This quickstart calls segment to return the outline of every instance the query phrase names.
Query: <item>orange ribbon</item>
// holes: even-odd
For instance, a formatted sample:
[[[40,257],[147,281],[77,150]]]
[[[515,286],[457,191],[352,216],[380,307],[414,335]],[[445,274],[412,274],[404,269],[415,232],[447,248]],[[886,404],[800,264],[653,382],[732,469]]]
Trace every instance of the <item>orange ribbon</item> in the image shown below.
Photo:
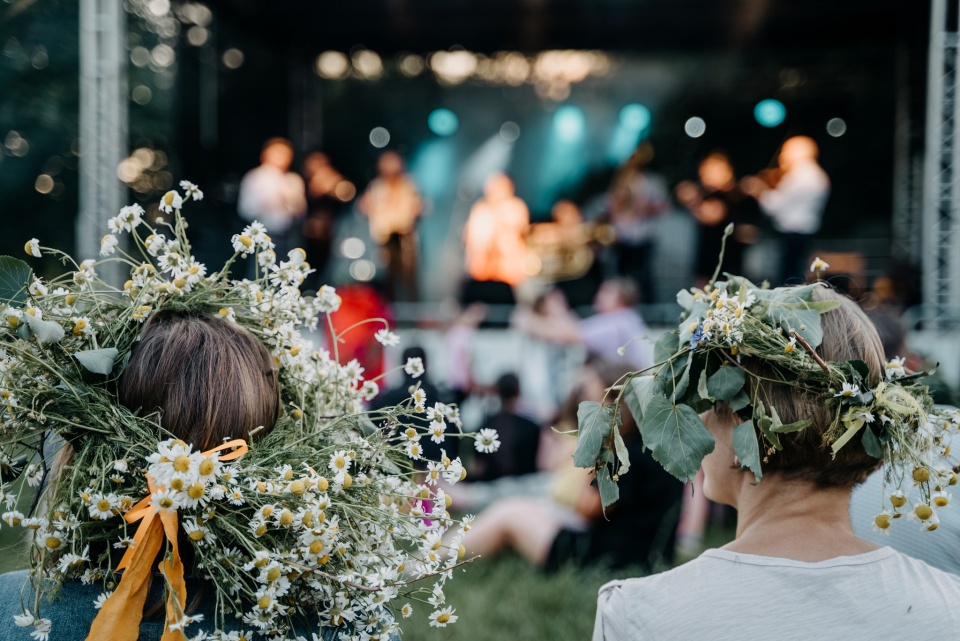
[[[117,566],[116,571],[126,568],[115,591],[104,603],[91,626],[87,641],[136,641],[139,636],[139,628],[151,582],[151,566],[166,538],[171,543],[171,554],[163,558],[158,566],[167,583],[166,617],[162,641],[186,641],[182,630],[172,630],[171,625],[177,622],[186,605],[186,589],[183,566],[178,550],[178,513],[158,510],[151,505],[151,497],[146,497],[126,513],[124,517],[129,524],[142,520],[134,536],[134,543],[130,546]],[[248,452],[248,446],[243,439],[235,439],[201,454],[205,457],[226,449],[237,448],[226,455],[219,457],[220,461],[234,460]],[[148,485],[151,495],[166,488],[154,484],[154,479],[148,475]]]

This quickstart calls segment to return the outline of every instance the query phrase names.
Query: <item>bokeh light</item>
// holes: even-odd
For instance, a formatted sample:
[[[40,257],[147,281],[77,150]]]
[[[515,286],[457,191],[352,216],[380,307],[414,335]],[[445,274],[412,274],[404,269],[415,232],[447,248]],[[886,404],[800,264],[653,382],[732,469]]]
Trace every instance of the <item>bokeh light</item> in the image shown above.
[[[431,112],[428,117],[428,128],[435,134],[439,136],[449,136],[456,132],[459,126],[459,119],[453,111],[443,108],[439,108]]]
[[[370,131],[369,138],[371,145],[377,148],[382,148],[387,146],[390,141],[390,133],[385,127],[376,127]]]
[[[631,131],[642,131],[650,125],[651,119],[651,111],[645,106],[638,103],[631,103],[624,106],[621,110],[619,116],[619,122],[625,128]]]
[[[366,248],[364,241],[362,239],[355,237],[348,237],[342,241],[340,249],[343,256],[349,259],[359,259],[364,255]]]
[[[243,53],[240,49],[234,48],[230,48],[223,52],[221,60],[224,66],[228,69],[234,70],[239,68],[243,63],[245,58]]]
[[[584,134],[586,123],[585,117],[583,111],[576,107],[567,105],[561,107],[555,112],[553,120],[554,130],[559,140],[567,142],[571,142],[577,140]]]
[[[514,142],[520,137],[520,128],[518,124],[511,121],[507,121],[501,125],[499,133],[501,139],[507,142]]]
[[[786,114],[786,109],[782,102],[775,99],[765,99],[756,104],[754,110],[754,116],[757,122],[762,126],[770,128],[778,126],[784,121]]]
[[[691,117],[684,123],[684,130],[687,135],[692,138],[699,138],[705,133],[706,127],[705,121],[699,117]]]
[[[846,133],[847,129],[846,122],[841,118],[831,118],[826,125],[826,129],[828,134],[833,137],[841,137]]]
[[[359,259],[352,262],[349,268],[349,272],[352,278],[361,282],[368,282],[373,279],[376,273],[376,266],[372,261],[365,259]]]

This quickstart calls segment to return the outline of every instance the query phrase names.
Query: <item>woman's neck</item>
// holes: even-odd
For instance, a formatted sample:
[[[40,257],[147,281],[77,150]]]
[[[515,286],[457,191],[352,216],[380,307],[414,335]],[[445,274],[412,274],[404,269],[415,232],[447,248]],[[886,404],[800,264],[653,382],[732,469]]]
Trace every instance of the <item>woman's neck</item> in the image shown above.
[[[732,551],[811,562],[868,552],[878,547],[855,536],[849,518],[849,504],[851,488],[823,489],[804,481],[786,480],[772,473],[755,486],[745,479],[737,498],[738,519],[736,539],[723,548]]]

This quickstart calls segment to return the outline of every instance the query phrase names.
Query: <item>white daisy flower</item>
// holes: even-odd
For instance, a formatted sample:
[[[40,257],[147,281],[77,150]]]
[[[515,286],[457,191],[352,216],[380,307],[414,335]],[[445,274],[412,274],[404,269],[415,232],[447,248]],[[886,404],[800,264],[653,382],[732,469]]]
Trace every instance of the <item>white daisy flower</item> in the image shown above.
[[[906,375],[905,366],[905,357],[895,357],[885,364],[885,375],[888,380],[894,380],[902,377]]]
[[[183,200],[178,192],[174,190],[170,190],[164,194],[160,201],[159,207],[162,212],[167,213],[172,213],[175,209],[178,210],[182,208]]]
[[[404,366],[404,372],[414,378],[419,378],[424,372],[424,368],[421,357],[416,357],[414,358],[409,358]]]
[[[30,256],[39,258],[41,257],[41,253],[38,239],[33,238],[27,242],[24,247],[26,253]]]
[[[188,199],[192,198],[195,201],[199,201],[203,199],[203,193],[196,184],[186,180],[181,180],[179,184],[181,188],[185,192],[184,196]]]
[[[851,397],[860,393],[860,389],[857,385],[849,383],[843,383],[841,391],[833,395],[837,397],[847,398]]]
[[[810,266],[810,272],[821,271],[825,270],[829,268],[829,264],[824,261],[818,256],[817,256]]]
[[[474,444],[476,451],[483,453],[491,453],[496,451],[500,447],[500,443],[496,429],[484,428],[477,433]]]
[[[94,602],[94,609],[100,610],[109,597],[113,594],[113,590],[107,592],[101,593]]]
[[[375,339],[381,344],[387,347],[390,347],[398,345],[400,341],[400,337],[396,334],[384,328],[379,330],[375,334]]]

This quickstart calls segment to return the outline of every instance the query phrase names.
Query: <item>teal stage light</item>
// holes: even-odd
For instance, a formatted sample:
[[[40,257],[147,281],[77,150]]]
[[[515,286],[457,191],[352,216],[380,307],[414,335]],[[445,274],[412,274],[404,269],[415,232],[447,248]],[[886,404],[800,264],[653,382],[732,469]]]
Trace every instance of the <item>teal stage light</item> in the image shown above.
[[[762,126],[770,128],[778,126],[784,121],[786,114],[786,109],[782,102],[775,99],[766,99],[757,103],[754,109],[754,116],[757,122]]]
[[[431,112],[428,117],[428,128],[435,134],[439,136],[447,136],[451,135],[457,131],[459,126],[459,120],[455,113],[448,109],[440,108]]]

